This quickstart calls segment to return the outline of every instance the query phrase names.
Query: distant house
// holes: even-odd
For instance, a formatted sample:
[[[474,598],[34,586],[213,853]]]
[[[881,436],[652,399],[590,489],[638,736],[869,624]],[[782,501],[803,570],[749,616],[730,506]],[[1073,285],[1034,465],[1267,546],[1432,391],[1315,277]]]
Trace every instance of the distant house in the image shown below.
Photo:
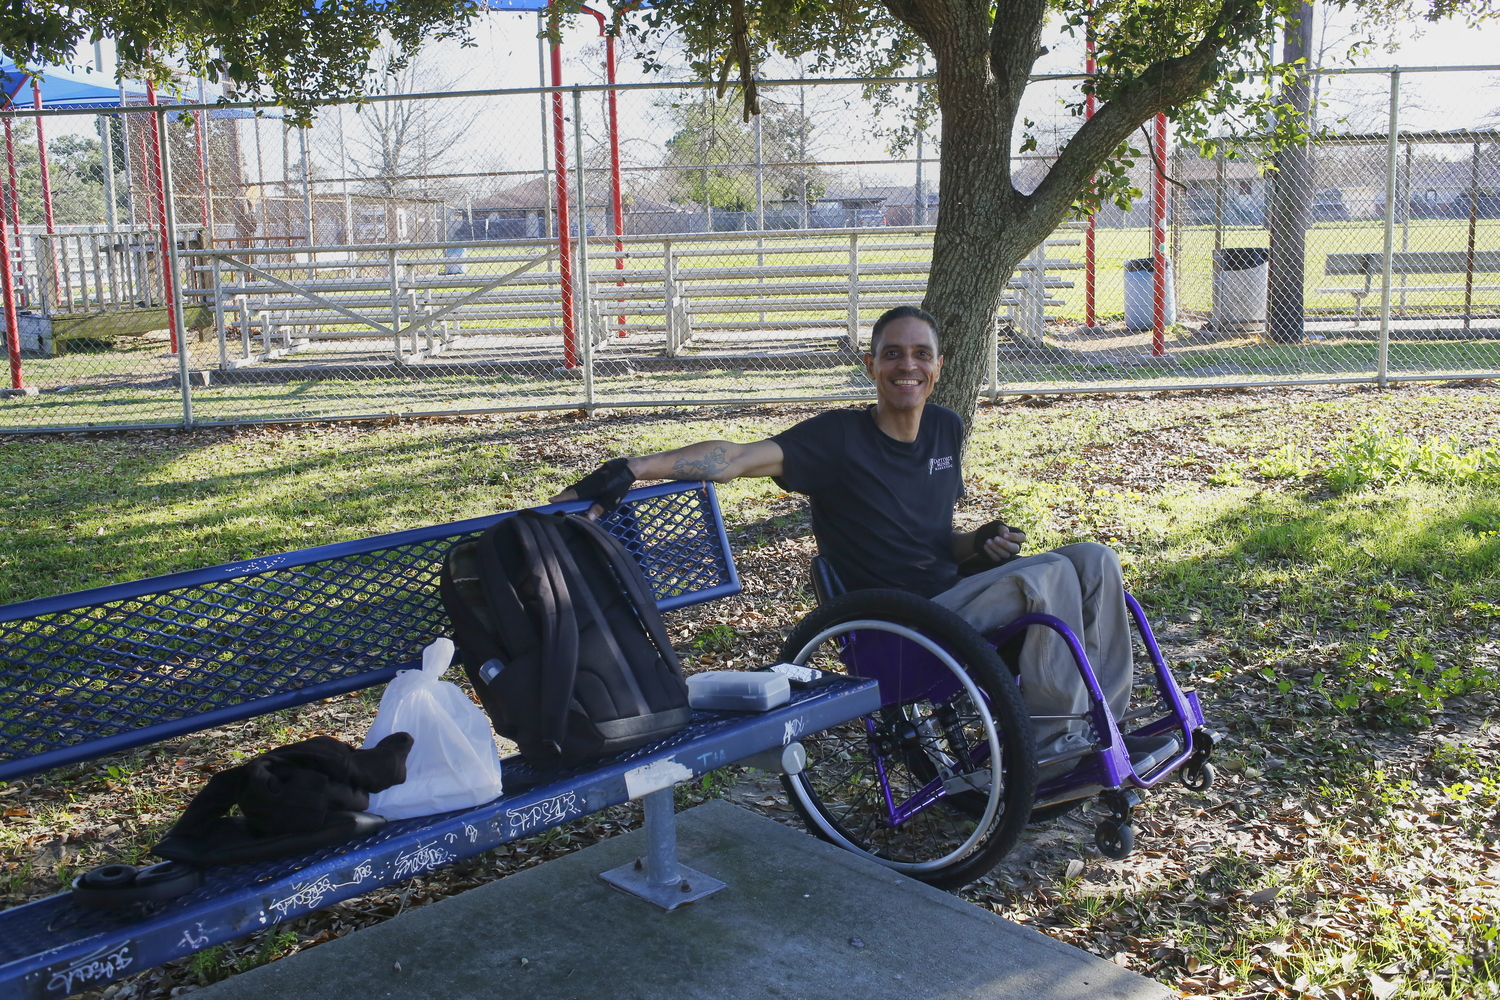
[[[1409,179],[1404,169],[1398,167],[1398,190],[1404,188],[1409,195],[1408,205],[1411,218],[1467,218],[1472,211],[1480,218],[1500,218],[1500,154],[1492,147],[1481,147],[1475,184],[1475,162],[1469,157],[1456,161],[1416,160],[1411,165]],[[1383,214],[1386,193],[1382,189],[1371,196],[1372,207],[1377,214]]]
[[[939,201],[935,183],[924,183],[926,209],[920,222],[917,218],[915,186],[865,186],[855,189],[835,189],[827,191],[817,204],[819,225],[831,225],[840,227],[930,225],[935,222]],[[835,221],[826,221],[834,208],[842,217]]]
[[[1179,221],[1191,225],[1261,225],[1265,217],[1269,186],[1256,161],[1244,159],[1214,159],[1178,154],[1172,160],[1172,175],[1183,187],[1174,191]]]

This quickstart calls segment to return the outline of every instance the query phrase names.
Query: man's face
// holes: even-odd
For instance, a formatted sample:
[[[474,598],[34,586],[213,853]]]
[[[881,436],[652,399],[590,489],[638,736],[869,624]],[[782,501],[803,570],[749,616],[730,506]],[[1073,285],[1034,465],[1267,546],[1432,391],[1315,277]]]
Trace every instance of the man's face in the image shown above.
[[[884,327],[878,346],[878,354],[866,353],[864,359],[867,373],[876,386],[877,397],[882,406],[900,410],[919,408],[925,404],[941,374],[944,359],[938,352],[935,335],[927,323],[914,317],[905,317],[891,322]]]

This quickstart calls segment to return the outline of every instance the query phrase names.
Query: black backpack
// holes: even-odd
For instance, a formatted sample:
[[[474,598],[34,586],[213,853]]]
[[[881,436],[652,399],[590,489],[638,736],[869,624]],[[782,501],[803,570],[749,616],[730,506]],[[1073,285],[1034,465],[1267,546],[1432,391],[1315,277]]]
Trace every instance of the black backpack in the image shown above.
[[[452,622],[464,667],[497,733],[515,742],[528,762],[547,769],[627,750],[668,736],[685,726],[691,716],[685,680],[640,567],[619,541],[594,522],[578,516],[523,511],[488,528],[478,540],[455,544],[446,557],[440,579],[442,600]]]

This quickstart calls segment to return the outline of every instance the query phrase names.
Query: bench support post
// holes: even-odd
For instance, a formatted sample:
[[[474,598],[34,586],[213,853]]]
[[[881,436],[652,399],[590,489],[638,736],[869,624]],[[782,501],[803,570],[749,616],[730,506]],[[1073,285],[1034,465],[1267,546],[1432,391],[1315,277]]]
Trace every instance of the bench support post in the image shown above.
[[[642,800],[645,816],[646,854],[633,862],[602,873],[600,877],[609,884],[668,910],[701,899],[726,887],[725,883],[679,863],[677,859],[673,789],[669,787],[645,795]]]

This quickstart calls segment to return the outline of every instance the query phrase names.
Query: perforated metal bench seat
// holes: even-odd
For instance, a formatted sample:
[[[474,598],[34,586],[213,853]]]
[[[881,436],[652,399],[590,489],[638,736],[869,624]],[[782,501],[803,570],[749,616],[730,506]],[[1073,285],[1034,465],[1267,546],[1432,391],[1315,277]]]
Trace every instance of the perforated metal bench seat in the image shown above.
[[[507,513],[0,607],[0,779],[12,779],[386,682],[399,670],[418,666],[422,647],[448,628],[436,585],[443,555],[453,542],[475,536]],[[0,912],[0,998],[67,996],[505,843],[637,797],[667,803],[669,827],[671,785],[874,710],[879,700],[874,682],[848,681],[764,714],[696,713],[690,726],[666,741],[590,767],[550,776],[544,784],[515,757],[505,761],[506,796],[475,810],[390,824],[377,835],[290,861],[210,870],[201,888],[145,918],[81,910],[66,893]],[[690,483],[640,488],[604,523],[640,561],[661,610],[679,608],[738,593],[740,588],[712,484]]]
[[[33,1000],[68,996],[296,917],[615,805],[665,789],[723,766],[879,709],[878,682],[864,679],[821,688],[779,708],[757,714],[696,712],[691,725],[662,743],[589,768],[583,768],[469,811],[392,823],[374,837],[324,850],[297,860],[209,870],[203,886],[148,917],[133,919],[105,911],[80,910],[65,893],[0,913],[0,997]],[[508,788],[535,776],[514,756],[502,765]]]

